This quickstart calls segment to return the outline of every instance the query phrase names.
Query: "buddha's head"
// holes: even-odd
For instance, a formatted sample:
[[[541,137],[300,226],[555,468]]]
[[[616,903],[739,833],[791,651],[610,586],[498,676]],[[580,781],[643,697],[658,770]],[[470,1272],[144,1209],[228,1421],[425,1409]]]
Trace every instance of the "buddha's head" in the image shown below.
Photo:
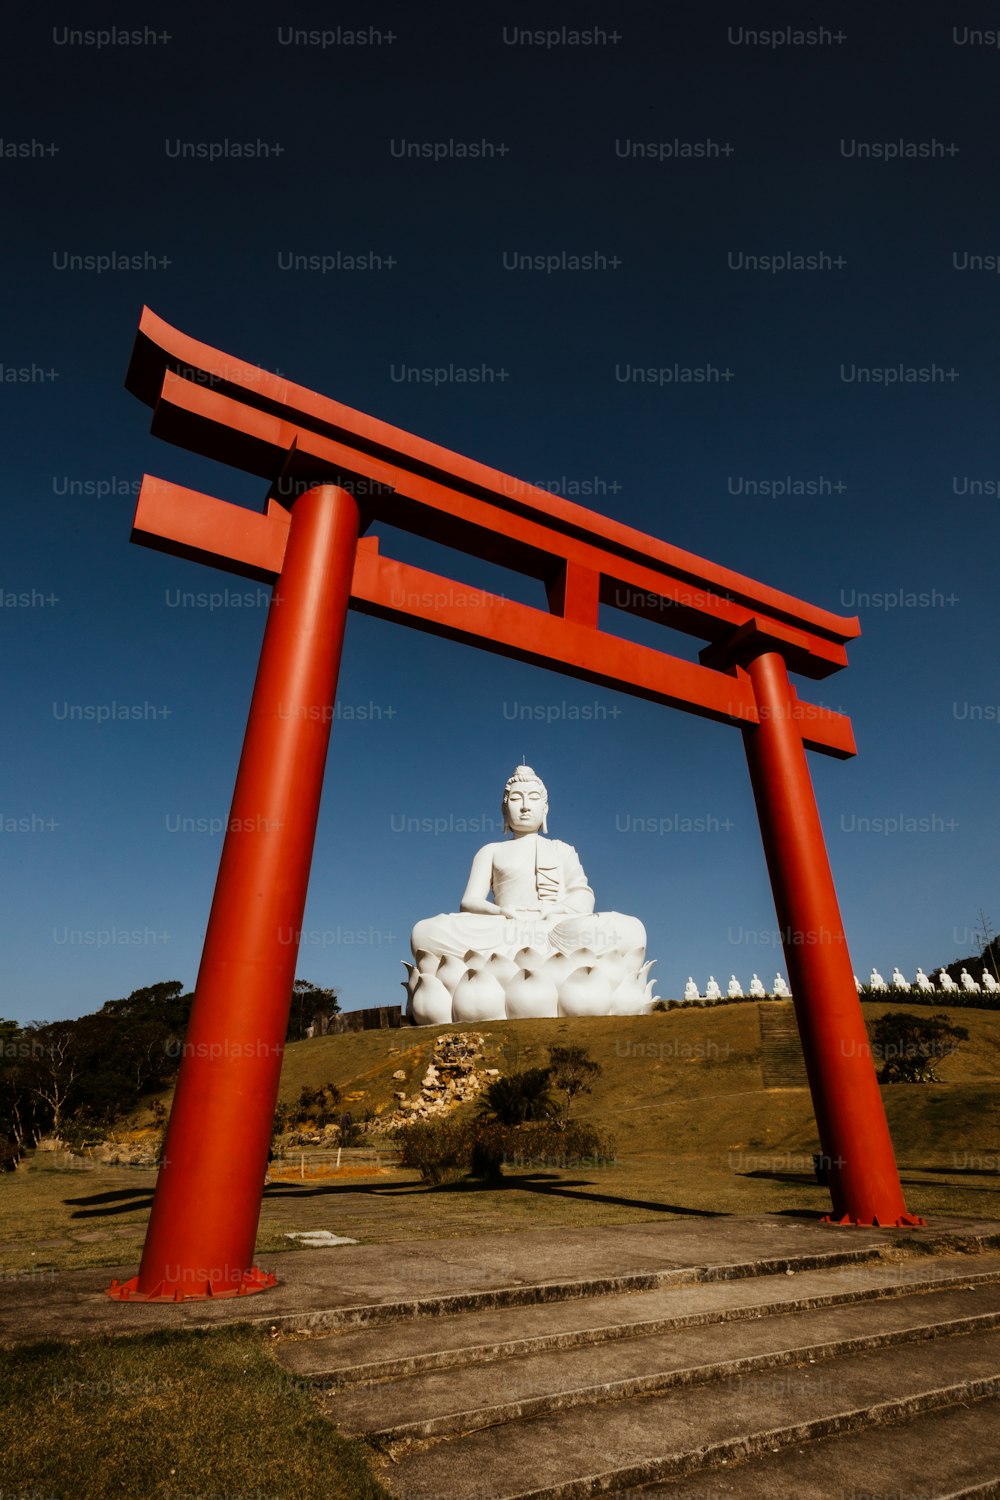
[[[544,784],[530,766],[519,765],[506,783],[502,804],[502,813],[505,830],[516,834],[539,832],[547,833],[548,798]]]

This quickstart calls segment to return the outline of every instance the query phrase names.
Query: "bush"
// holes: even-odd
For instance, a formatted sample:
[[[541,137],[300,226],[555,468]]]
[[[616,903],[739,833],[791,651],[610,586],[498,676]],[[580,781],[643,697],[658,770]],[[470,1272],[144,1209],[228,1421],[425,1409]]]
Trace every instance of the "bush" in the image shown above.
[[[301,1090],[294,1116],[296,1124],[312,1123],[317,1129],[321,1129],[326,1125],[339,1123],[339,1109],[341,1101],[340,1089],[331,1081],[313,1088],[305,1085]]]
[[[355,1121],[350,1113],[346,1113],[338,1120],[339,1138],[340,1147],[348,1148],[360,1145],[364,1138],[363,1128],[359,1122]]]
[[[615,1159],[615,1146],[613,1138],[582,1122],[546,1122],[526,1123],[506,1132],[506,1160],[517,1166],[569,1167],[583,1163],[607,1164]]]
[[[592,1092],[592,1083],[602,1072],[601,1064],[590,1058],[586,1048],[577,1045],[567,1046],[555,1045],[549,1047],[549,1072],[552,1085],[567,1095],[566,1113],[568,1117],[574,1099],[579,1094]]]
[[[418,1170],[424,1183],[439,1185],[466,1177],[496,1181],[502,1176],[502,1165],[566,1167],[585,1162],[605,1163],[614,1160],[614,1141],[589,1125],[548,1120],[507,1125],[486,1116],[458,1120],[454,1118],[418,1122],[399,1130],[395,1138],[400,1148],[401,1165]]]
[[[551,1068],[536,1068],[497,1079],[487,1090],[480,1103],[481,1112],[492,1115],[503,1125],[513,1126],[528,1121],[544,1120],[558,1113],[558,1106],[549,1093]]]
[[[472,1125],[479,1122],[451,1118],[434,1121],[418,1121],[402,1128],[396,1134],[395,1139],[400,1148],[400,1165],[418,1170],[424,1182],[435,1185],[453,1181],[467,1174],[471,1166],[472,1150]]]
[[[881,1083],[939,1081],[934,1064],[955,1051],[961,1041],[968,1039],[969,1033],[965,1027],[951,1025],[947,1016],[942,1014],[924,1018],[905,1012],[887,1012],[870,1024],[869,1029],[873,1058],[883,1064],[878,1078]]]

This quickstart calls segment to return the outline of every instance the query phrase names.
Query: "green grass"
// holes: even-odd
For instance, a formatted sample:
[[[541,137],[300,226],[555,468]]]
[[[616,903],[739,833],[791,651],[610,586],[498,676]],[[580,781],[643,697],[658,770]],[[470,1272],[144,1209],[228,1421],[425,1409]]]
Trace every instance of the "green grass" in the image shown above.
[[[0,1380],[0,1496],[72,1497],[76,1500],[183,1500],[187,1497],[240,1496],[255,1500],[308,1495],[313,1500],[391,1500],[371,1470],[365,1445],[343,1438],[276,1364],[258,1331],[239,1325],[221,1330],[182,1334],[168,1332],[26,1345],[6,1354]]]
[[[293,1101],[303,1085],[332,1081],[360,1098],[348,1105],[359,1118],[366,1108],[391,1107],[396,1088],[417,1088],[435,1039],[444,1030],[478,1029],[487,1035],[488,1061],[506,1073],[546,1063],[550,1043],[579,1042],[603,1065],[592,1094],[577,1100],[573,1113],[615,1136],[619,1161],[612,1167],[506,1173],[502,1187],[460,1184],[434,1189],[420,1183],[415,1172],[400,1171],[364,1179],[273,1183],[265,1192],[257,1248],[258,1261],[291,1247],[286,1232],[323,1227],[368,1243],[472,1235],[549,1226],[654,1222],[686,1212],[745,1214],[827,1211],[829,1196],[814,1180],[810,1158],[819,1148],[807,1089],[765,1090],[762,1085],[758,1006],[745,1004],[637,1017],[488,1023],[480,1028],[433,1028],[346,1034],[295,1044],[286,1053],[280,1095]],[[1000,1106],[1000,1013],[965,1009],[953,1012],[971,1038],[940,1064],[941,1084],[888,1086],[882,1090],[909,1208],[921,1214],[1000,1219]],[[94,1265],[137,1268],[155,1173],[136,1169],[47,1170],[42,1152],[24,1170],[0,1179],[0,1276],[41,1275],[49,1268]],[[874,1002],[863,1007],[869,1018],[904,1005]],[[391,1078],[399,1067],[408,1073],[405,1085]]]

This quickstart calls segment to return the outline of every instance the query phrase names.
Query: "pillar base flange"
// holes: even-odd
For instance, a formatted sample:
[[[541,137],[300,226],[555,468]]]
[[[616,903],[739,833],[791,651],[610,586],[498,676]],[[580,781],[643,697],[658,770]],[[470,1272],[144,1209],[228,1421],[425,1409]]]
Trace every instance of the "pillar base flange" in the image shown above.
[[[265,1271],[255,1266],[243,1273],[238,1283],[221,1289],[213,1287],[208,1281],[193,1288],[178,1286],[169,1287],[165,1282],[156,1283],[151,1291],[141,1293],[138,1288],[139,1279],[137,1275],[124,1282],[114,1279],[105,1292],[112,1299],[124,1302],[167,1302],[176,1303],[194,1300],[215,1300],[248,1295],[265,1291],[277,1285],[277,1273]]]
[[[838,1227],[842,1226],[863,1227],[893,1227],[897,1228],[920,1227],[926,1227],[926,1219],[909,1213],[905,1213],[894,1219],[881,1219],[876,1215],[869,1219],[855,1218],[848,1214],[836,1218],[832,1214],[823,1216],[820,1222]]]

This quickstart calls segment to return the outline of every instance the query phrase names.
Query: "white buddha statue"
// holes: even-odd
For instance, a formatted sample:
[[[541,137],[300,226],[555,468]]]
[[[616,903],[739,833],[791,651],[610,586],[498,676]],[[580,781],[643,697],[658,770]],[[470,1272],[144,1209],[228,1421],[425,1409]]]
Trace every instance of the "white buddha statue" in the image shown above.
[[[711,1000],[718,1000],[722,998],[720,987],[715,979],[714,975],[710,975],[707,985],[706,984],[705,998]]]
[[[735,975],[731,975],[727,988],[727,997],[733,999],[740,999],[745,998],[740,982]]]
[[[911,986],[897,965],[893,970],[892,978],[891,982],[892,988],[904,992],[911,992]]]
[[[992,973],[984,969],[982,981],[984,992],[991,994],[995,994],[1000,992],[1000,986]]]
[[[700,997],[698,987],[692,976],[689,976],[684,988],[684,1000],[687,1002],[697,1001]]]
[[[754,973],[750,985],[750,995],[756,998],[766,998],[766,993],[764,986],[757,973]]]
[[[784,999],[791,998],[791,993],[788,985],[780,972],[778,972],[775,977],[772,994],[774,998],[780,998]]]
[[[883,977],[877,969],[873,967],[870,974],[869,985],[870,990],[874,992],[887,992],[888,988]]]
[[[961,985],[964,991],[968,993],[981,993],[981,987],[979,983],[973,979],[967,968],[963,967],[961,971],[960,978]]]
[[[958,987],[955,982],[944,967],[939,970],[939,986],[940,990],[946,993],[952,993],[957,991]]]
[[[575,848],[547,835],[548,796],[543,782],[529,766],[519,765],[506,784],[502,802],[503,827],[512,838],[487,844],[475,855],[459,912],[441,914],[417,922],[410,937],[415,963],[407,983],[410,1018],[420,1025],[536,1016],[638,1014],[649,1010],[653,1001],[645,956],[646,932],[641,920],[616,912],[594,912],[595,900]]]
[[[934,987],[922,968],[918,967],[915,978],[915,983],[918,990],[923,993],[933,993]]]

